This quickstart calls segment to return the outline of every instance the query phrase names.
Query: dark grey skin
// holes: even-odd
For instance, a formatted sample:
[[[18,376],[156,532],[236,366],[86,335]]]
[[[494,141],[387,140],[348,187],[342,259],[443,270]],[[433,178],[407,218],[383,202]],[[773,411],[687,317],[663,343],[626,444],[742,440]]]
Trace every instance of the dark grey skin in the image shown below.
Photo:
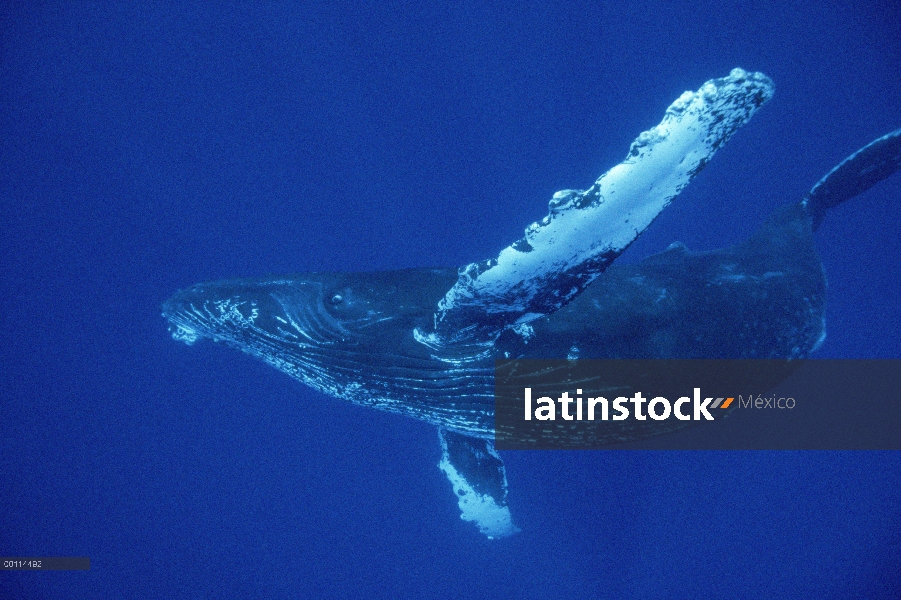
[[[611,266],[568,305],[525,326],[504,329],[492,343],[431,346],[418,333],[432,328],[437,303],[458,279],[457,269],[419,269],[363,273],[319,273],[199,284],[178,292],[162,306],[175,338],[191,343],[202,337],[221,342],[259,358],[320,391],[362,405],[402,414],[438,425],[444,452],[443,468],[455,486],[462,481],[506,511],[506,480],[503,464],[493,448],[493,366],[501,358],[804,358],[817,348],[824,335],[825,276],[813,243],[813,233],[828,209],[856,195],[901,168],[901,133],[899,129],[862,148],[830,172],[802,202],[779,209],[748,241],[726,249],[694,254],[678,244],[635,265]],[[629,441],[680,429],[683,424],[670,419],[644,422],[641,427],[628,430],[599,429],[599,443]],[[489,537],[515,533],[508,511],[506,523],[481,528]]]

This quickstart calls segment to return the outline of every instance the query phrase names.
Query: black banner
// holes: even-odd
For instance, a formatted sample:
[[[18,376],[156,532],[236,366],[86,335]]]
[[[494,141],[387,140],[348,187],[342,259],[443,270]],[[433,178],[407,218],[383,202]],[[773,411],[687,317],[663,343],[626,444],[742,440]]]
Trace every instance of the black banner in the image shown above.
[[[495,364],[495,441],[497,449],[650,449],[871,450],[901,449],[901,360],[503,360]]]
[[[61,570],[90,570],[90,561],[89,557],[2,557],[0,560],[0,570],[17,570],[38,571]]]

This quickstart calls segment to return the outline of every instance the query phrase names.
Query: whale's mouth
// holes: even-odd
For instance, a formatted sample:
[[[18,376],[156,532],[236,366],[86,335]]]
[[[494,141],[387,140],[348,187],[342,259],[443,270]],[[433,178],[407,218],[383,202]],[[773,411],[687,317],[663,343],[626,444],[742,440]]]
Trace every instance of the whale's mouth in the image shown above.
[[[167,319],[172,338],[190,345],[204,338],[226,345],[260,359],[321,392],[421,419],[432,419],[422,403],[425,397],[432,409],[447,414],[450,423],[457,429],[487,434],[489,426],[484,407],[490,403],[493,372],[490,359],[481,356],[454,364],[433,360],[413,338],[410,329],[395,327],[396,315],[386,315],[369,307],[363,299],[354,299],[352,291],[335,301],[336,292],[327,275],[311,274],[292,278],[222,281],[195,285],[177,292],[162,305],[162,315]],[[341,320],[329,310],[329,301],[345,310],[349,317]]]
[[[255,345],[279,345],[288,344],[299,348],[329,345],[347,339],[348,332],[339,321],[329,315],[322,302],[322,284],[315,281],[269,279],[265,280],[231,280],[200,284],[179,291],[162,304],[162,316],[167,319],[172,338],[190,345],[202,338],[239,345],[244,345],[252,341]]]

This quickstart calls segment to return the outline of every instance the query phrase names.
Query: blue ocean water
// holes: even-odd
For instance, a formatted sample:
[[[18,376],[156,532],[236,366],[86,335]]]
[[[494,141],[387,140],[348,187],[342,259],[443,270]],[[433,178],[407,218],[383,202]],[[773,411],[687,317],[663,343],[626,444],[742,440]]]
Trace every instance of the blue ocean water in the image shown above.
[[[142,6],[138,3],[10,2],[0,7],[0,483],[0,556],[90,556],[90,572],[0,573],[0,598],[190,597],[593,598],[901,598],[901,455],[885,452],[506,452],[512,509],[522,533],[490,542],[460,518],[450,486],[438,468],[438,439],[431,426],[356,407],[313,392],[263,364],[210,343],[189,347],[171,340],[158,306],[175,290],[200,281],[275,273],[459,265],[495,255],[542,215],[554,190],[584,187],[623,158],[634,136],[656,123],[677,95],[737,66],[764,72],[776,82],[776,95],[621,259],[634,261],[679,239],[694,249],[713,249],[745,238],[777,207],[796,200],[852,150],[901,125],[901,9],[895,1],[818,2],[416,3],[411,2]],[[829,281],[826,341],[817,357],[901,358],[901,175],[832,211],[816,236]]]

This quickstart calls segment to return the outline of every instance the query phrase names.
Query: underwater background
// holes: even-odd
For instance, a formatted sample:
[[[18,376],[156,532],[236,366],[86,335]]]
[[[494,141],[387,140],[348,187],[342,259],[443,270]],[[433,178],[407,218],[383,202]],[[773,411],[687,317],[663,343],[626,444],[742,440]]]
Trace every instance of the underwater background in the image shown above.
[[[895,0],[716,2],[204,3],[4,2],[0,8],[0,539],[1,556],[90,556],[90,571],[0,572],[0,598],[344,598],[901,598],[901,452],[506,452],[511,505],[520,535],[492,542],[460,518],[453,491],[437,465],[441,453],[433,426],[328,398],[241,354],[206,342],[192,347],[171,340],[159,304],[176,290],[201,281],[279,273],[459,265],[494,256],[544,214],[555,190],[586,187],[624,157],[634,136],[658,123],[672,100],[737,66],[766,73],[777,83],[775,96],[620,260],[635,261],[680,240],[696,251],[730,245],[751,234],[776,207],[799,200],[831,167],[871,140],[901,126],[901,6]],[[901,175],[830,211],[816,238],[829,281],[826,341],[815,356],[823,358],[901,358]]]

